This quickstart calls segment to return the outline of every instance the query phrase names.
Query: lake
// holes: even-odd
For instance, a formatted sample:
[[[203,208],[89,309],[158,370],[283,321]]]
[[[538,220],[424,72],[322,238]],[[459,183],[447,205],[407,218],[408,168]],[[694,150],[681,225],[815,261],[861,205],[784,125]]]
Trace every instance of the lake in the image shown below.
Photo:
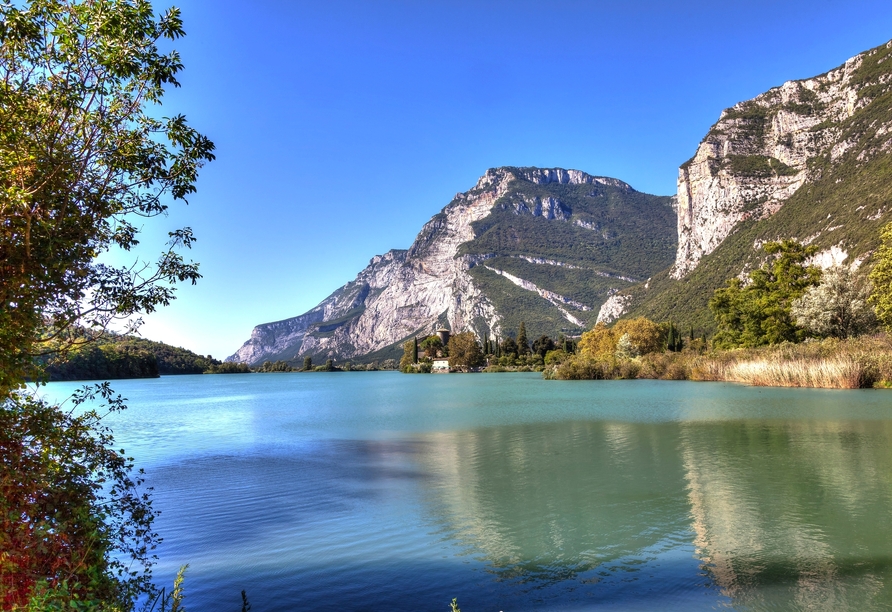
[[[464,612],[530,610],[892,610],[892,394],[888,392],[751,388],[732,384],[655,381],[543,381],[538,374],[406,375],[392,372],[187,376],[112,382],[131,408],[108,418],[118,443],[146,469],[160,516],[155,526],[164,538],[155,575],[158,585],[170,584],[178,567],[188,562],[185,605],[189,612],[239,611],[244,588],[255,612],[306,610],[447,610],[454,596]],[[63,398],[80,383],[50,383],[42,393]]]

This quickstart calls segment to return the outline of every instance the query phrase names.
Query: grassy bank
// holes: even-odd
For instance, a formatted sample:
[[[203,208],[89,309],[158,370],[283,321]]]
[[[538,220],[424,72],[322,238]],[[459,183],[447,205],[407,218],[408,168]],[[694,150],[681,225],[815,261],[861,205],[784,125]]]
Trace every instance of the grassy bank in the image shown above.
[[[576,379],[657,379],[736,382],[759,386],[772,386],[852,389],[878,387],[885,388],[892,387],[892,338],[885,334],[846,340],[824,340],[749,349],[699,352],[692,351],[651,353],[632,359],[611,358],[598,360],[577,356],[545,371],[546,378],[569,380]]]

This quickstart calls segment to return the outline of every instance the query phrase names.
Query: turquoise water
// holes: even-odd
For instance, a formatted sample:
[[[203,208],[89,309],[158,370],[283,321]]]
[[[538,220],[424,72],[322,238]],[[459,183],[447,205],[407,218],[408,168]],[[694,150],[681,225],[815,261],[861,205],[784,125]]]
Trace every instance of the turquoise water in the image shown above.
[[[445,610],[455,596],[464,611],[549,609],[562,610],[892,610],[892,392],[748,388],[730,384],[651,381],[550,382],[534,374],[415,376],[379,372],[165,377],[112,383],[129,401],[129,411],[108,417],[118,441],[147,471],[161,515],[156,526],[164,538],[155,579],[168,585],[180,564],[189,563],[186,604],[189,612],[240,610],[240,590],[246,589],[255,612],[302,610]],[[79,385],[53,382],[44,392],[60,398]]]

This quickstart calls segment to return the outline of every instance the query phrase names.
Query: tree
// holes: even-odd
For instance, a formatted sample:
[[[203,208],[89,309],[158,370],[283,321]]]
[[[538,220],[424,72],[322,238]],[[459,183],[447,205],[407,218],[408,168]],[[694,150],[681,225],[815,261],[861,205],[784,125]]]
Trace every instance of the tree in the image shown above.
[[[442,341],[437,335],[432,335],[427,337],[420,343],[420,347],[425,353],[425,357],[432,359],[438,356],[444,349]]]
[[[605,359],[613,356],[617,356],[629,358],[653,352],[662,351],[665,340],[665,333],[663,328],[656,323],[644,317],[639,317],[634,319],[621,319],[612,327],[608,327],[603,323],[597,323],[594,328],[583,334],[578,344],[578,353],[584,357],[592,359]],[[623,340],[623,347],[619,346],[620,340]]]
[[[611,355],[615,352],[618,339],[613,329],[609,328],[603,322],[599,322],[590,330],[582,334],[577,347],[578,353],[584,357],[595,359],[602,358]]]
[[[802,296],[792,303],[791,312],[797,324],[817,336],[832,337],[843,339],[865,333],[876,326],[876,318],[873,311],[868,304],[871,288],[869,282],[864,278],[855,274],[846,266],[835,266],[823,272],[821,279],[821,284],[808,288]]]
[[[682,350],[684,345],[681,333],[671,321],[666,325],[667,331],[666,350],[673,352],[678,352]]]
[[[154,516],[149,498],[141,488],[142,474],[132,475],[132,460],[114,449],[114,440],[96,410],[62,410],[35,397],[13,393],[0,403],[0,585],[0,606],[3,610],[26,605],[36,597],[44,603],[39,609],[60,609],[69,600],[78,600],[82,611],[106,606],[129,610],[138,594],[151,590],[151,552],[159,540],[152,528]],[[98,398],[110,412],[124,409],[122,397],[115,396],[107,383],[83,389],[72,398],[75,407]]]
[[[525,323],[521,321],[516,341],[517,347],[517,352],[518,356],[528,355],[530,351],[529,343],[527,337]]]
[[[161,104],[165,87],[178,85],[177,76],[183,67],[175,50],[163,55],[157,45],[163,39],[174,40],[185,34],[177,8],[156,17],[148,0],[25,0],[0,4],[0,421],[0,521],[4,522],[0,558],[3,607],[33,604],[41,609],[131,609],[137,596],[151,589],[151,551],[156,541],[149,498],[139,492],[140,479],[131,477],[132,462],[112,447],[113,441],[94,411],[79,416],[18,391],[28,375],[38,375],[33,357],[96,339],[116,319],[126,320],[168,304],[175,296],[175,284],[199,280],[198,264],[185,261],[177,249],[190,246],[195,239],[189,227],[174,231],[155,263],[139,261],[119,267],[97,262],[97,256],[114,249],[128,252],[138,243],[140,218],[165,214],[169,200],[182,200],[195,191],[198,169],[213,158],[214,144],[189,126],[182,114],[161,118],[146,106]],[[75,404],[101,398],[112,411],[124,406],[106,385],[75,397]]]
[[[541,355],[544,359],[545,355],[556,348],[555,342],[548,335],[542,335],[535,341],[534,341],[532,349],[534,353]]]
[[[805,246],[792,240],[780,242],[769,242],[764,245],[764,249],[769,258],[760,268],[750,273],[748,285],[736,277],[727,281],[726,287],[716,290],[708,305],[713,312],[718,329],[714,341],[718,348],[749,347],[772,344],[788,341],[795,342],[803,339],[805,332],[795,324],[791,310],[792,303],[810,287],[819,283],[821,273],[818,268],[807,264],[808,259],[818,250],[815,246]]]
[[[888,332],[892,332],[892,223],[888,223],[881,231],[881,243],[875,254],[876,262],[868,277],[874,286],[868,302],[873,305],[877,318]]]
[[[501,353],[505,356],[514,359],[516,359],[518,355],[518,346],[514,339],[510,337],[506,337],[501,344]]]
[[[306,356],[303,361],[303,366],[302,370],[304,371],[308,371],[312,370],[313,367],[312,362],[312,357],[310,356]]]
[[[156,19],[147,0],[33,0],[23,3],[0,5],[0,219],[0,389],[4,394],[33,372],[32,361],[49,339],[78,343],[77,326],[103,330],[111,321],[154,310],[174,299],[174,283],[200,279],[197,264],[185,262],[175,249],[190,246],[194,239],[189,227],[171,233],[168,247],[154,264],[144,262],[118,267],[97,263],[96,256],[113,248],[129,251],[138,241],[137,218],[164,214],[167,199],[184,200],[193,191],[199,167],[214,158],[212,142],[188,126],[182,114],[162,119],[146,112],[146,105],[160,104],[166,86],[178,86],[177,75],[183,67],[176,52],[161,55],[156,44],[162,39],[174,40],[184,34],[178,9],[171,9]]]
[[[413,341],[406,341],[403,345],[403,354],[399,363],[399,369],[404,372],[407,372],[413,364],[417,363],[417,338]]]
[[[484,362],[484,356],[473,332],[463,332],[451,336],[448,343],[449,361],[450,368],[469,368],[481,366]]]

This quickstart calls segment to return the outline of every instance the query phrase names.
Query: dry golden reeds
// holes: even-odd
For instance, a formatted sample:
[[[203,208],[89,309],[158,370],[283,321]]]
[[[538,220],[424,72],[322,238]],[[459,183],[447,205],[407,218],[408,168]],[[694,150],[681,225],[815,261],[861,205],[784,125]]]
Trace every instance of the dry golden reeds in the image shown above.
[[[822,388],[853,389],[861,388],[873,383],[864,365],[854,358],[846,356],[842,358],[809,360],[801,359],[778,361],[761,360],[740,362],[726,368],[726,380],[760,386],[805,387]]]

